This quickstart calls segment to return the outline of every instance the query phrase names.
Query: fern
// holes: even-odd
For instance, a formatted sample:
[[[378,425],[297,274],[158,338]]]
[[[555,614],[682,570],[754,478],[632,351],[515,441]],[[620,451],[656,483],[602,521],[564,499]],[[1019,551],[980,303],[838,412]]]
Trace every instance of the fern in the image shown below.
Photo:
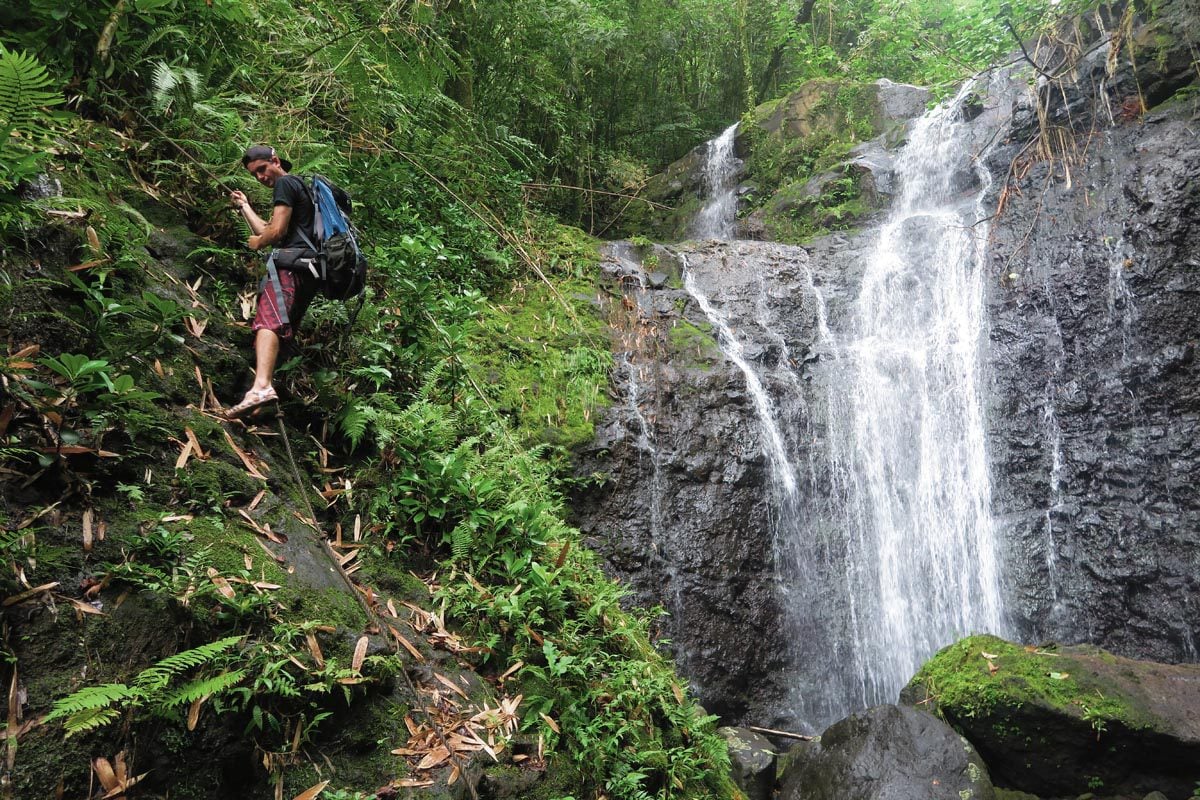
[[[159,113],[165,114],[169,112],[174,104],[190,105],[200,93],[201,83],[199,74],[196,70],[186,67],[173,67],[161,61],[154,65],[151,83],[152,104]]]
[[[475,540],[475,534],[478,526],[475,520],[469,517],[460,522],[451,532],[450,537],[451,550],[453,559],[460,562],[465,561],[469,555]]]
[[[36,175],[45,156],[37,146],[50,132],[45,123],[46,115],[42,107],[62,103],[62,98],[58,93],[46,90],[54,83],[43,66],[32,56],[24,52],[9,51],[0,42],[0,187],[11,185]],[[20,139],[13,134],[22,134]]]
[[[42,107],[60,103],[62,99],[58,93],[46,90],[54,83],[43,66],[32,56],[24,52],[9,51],[0,42],[0,150],[3,150],[14,132],[24,132],[30,134],[44,134],[49,132],[40,123],[43,114]]]
[[[120,716],[120,711],[112,707],[103,707],[105,708],[88,709],[72,715],[65,724],[66,737],[82,732],[98,728],[115,720]]]
[[[47,716],[45,720],[50,721],[66,716],[82,715],[105,709],[115,704],[136,698],[139,692],[124,684],[106,684],[97,686],[87,687],[55,702],[53,709]]]
[[[337,425],[350,441],[352,448],[356,448],[362,440],[366,432],[371,416],[369,409],[365,404],[357,400],[351,400],[337,417]]]
[[[219,695],[239,684],[246,678],[246,670],[238,669],[204,679],[190,682],[168,693],[161,702],[162,706],[169,707],[190,704],[202,698]]]
[[[232,636],[179,653],[162,660],[140,673],[133,683],[136,688],[147,693],[159,690],[167,686],[174,677],[185,671],[210,662],[218,655],[231,648],[242,640],[243,636]]]
[[[182,704],[188,704],[202,697],[220,694],[234,687],[246,677],[245,670],[234,670],[214,677],[192,681],[171,691],[164,691],[173,679],[185,671],[210,663],[218,656],[242,641],[243,636],[232,636],[173,655],[142,671],[131,684],[107,684],[85,688],[55,702],[52,711],[47,716],[48,721],[65,717],[64,728],[68,736],[105,725],[120,716],[121,708],[133,709],[148,705],[152,712],[161,715]]]

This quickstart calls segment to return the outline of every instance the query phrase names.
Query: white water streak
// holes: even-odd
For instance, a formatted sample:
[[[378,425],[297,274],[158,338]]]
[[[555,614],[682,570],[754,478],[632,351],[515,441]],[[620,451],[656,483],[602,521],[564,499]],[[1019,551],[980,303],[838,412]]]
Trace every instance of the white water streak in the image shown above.
[[[692,222],[692,235],[699,239],[731,240],[734,236],[737,205],[737,174],[742,162],[735,156],[735,140],[738,123],[727,128],[721,135],[707,144],[704,172],[706,196],[705,204]]]
[[[789,459],[786,446],[778,425],[771,400],[765,391],[760,379],[744,358],[744,349],[721,314],[715,310],[705,295],[699,290],[684,254],[680,253],[679,257],[682,264],[685,290],[694,298],[702,311],[717,332],[719,345],[724,353],[743,373],[758,415],[764,441],[764,449],[772,468],[772,472],[787,497],[794,498],[797,492],[797,486],[794,469]]]
[[[956,110],[971,87],[965,87],[956,100],[919,119],[896,164],[902,190],[866,269],[854,313],[854,327],[842,351],[849,361],[846,385],[831,388],[849,398],[832,445],[832,471],[847,475],[846,525],[852,528],[847,581],[860,597],[856,614],[861,635],[855,661],[867,677],[865,703],[888,702],[935,650],[974,631],[1004,632],[982,404],[983,279],[988,229],[981,200],[991,179],[984,169],[974,166],[982,188],[974,203],[963,209],[955,173],[970,157]]]

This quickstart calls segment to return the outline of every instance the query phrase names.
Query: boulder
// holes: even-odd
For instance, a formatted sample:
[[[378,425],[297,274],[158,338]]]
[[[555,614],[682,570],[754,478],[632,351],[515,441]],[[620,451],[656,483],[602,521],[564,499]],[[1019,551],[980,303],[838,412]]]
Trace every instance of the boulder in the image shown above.
[[[917,709],[884,704],[849,717],[829,727],[817,742],[803,744],[791,751],[780,800],[994,800],[995,795],[984,764],[970,744],[937,718]]]
[[[764,737],[748,729],[733,727],[722,727],[717,730],[727,743],[731,764],[732,776],[737,786],[745,793],[748,800],[770,800],[774,788],[777,753],[769,741]]]
[[[1200,665],[1169,665],[1123,658],[1090,646],[1025,648],[991,636],[976,636],[947,647],[926,664],[901,695],[902,702],[935,704],[941,715],[965,735],[983,756],[997,784],[1041,795],[1074,795],[1101,787],[1104,794],[1141,795],[1158,790],[1172,797],[1189,797],[1200,774]]]

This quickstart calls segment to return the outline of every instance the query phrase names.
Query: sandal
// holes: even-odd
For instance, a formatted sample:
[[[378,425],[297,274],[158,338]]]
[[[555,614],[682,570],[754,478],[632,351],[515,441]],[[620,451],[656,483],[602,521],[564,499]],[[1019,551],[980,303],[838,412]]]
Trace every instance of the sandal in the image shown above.
[[[278,400],[278,396],[273,386],[269,386],[265,389],[248,391],[241,402],[225,411],[225,417],[230,420],[242,417],[260,409],[264,406]]]

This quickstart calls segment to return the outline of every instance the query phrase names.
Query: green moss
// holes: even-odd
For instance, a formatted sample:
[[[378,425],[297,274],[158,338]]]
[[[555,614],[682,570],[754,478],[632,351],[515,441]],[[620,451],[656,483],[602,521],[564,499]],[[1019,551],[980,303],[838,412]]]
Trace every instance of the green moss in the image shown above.
[[[194,551],[204,548],[208,551],[207,562],[223,576],[234,576],[246,572],[245,557],[250,555],[252,566],[249,571],[255,579],[278,584],[285,582],[288,577],[277,562],[267,556],[255,541],[256,534],[239,522],[231,522],[217,516],[200,516],[186,523],[186,531],[193,537],[190,550]]]
[[[685,365],[708,369],[722,360],[720,350],[716,342],[711,324],[702,323],[698,326],[684,319],[679,319],[669,328],[668,335],[672,358]]]
[[[226,461],[214,458],[205,461],[196,459],[189,462],[184,469],[176,470],[176,481],[181,490],[183,504],[192,509],[208,509],[216,511],[230,504],[244,504],[252,499],[262,487],[262,482],[250,476],[240,464],[236,466]]]
[[[871,84],[816,80],[769,109],[762,107],[755,113],[755,125],[749,128],[751,156],[747,160],[747,179],[759,187],[750,199],[750,212],[759,209],[770,238],[783,242],[801,244],[832,231],[849,229],[871,210],[862,197],[858,179],[844,163],[854,146],[883,132],[877,109],[876,88]],[[788,114],[798,115],[794,121],[809,131],[803,136],[788,132]],[[818,195],[808,189],[814,178],[832,170],[834,175],[824,178]]]
[[[480,376],[499,409],[515,418],[517,432],[525,442],[558,444],[568,449],[588,442],[593,438],[595,413],[609,403],[605,389],[612,358],[601,320],[591,301],[597,291],[594,279],[555,280],[554,292],[542,282],[521,287],[487,309],[478,331],[469,342],[473,374]]]
[[[1016,708],[1026,704],[1037,704],[1064,711],[1087,721],[1099,732],[1114,721],[1132,729],[1150,727],[1153,722],[1139,710],[1133,698],[1126,697],[1110,685],[1103,685],[1078,661],[1069,655],[1025,648],[992,636],[982,635],[965,639],[940,651],[914,677],[906,691],[922,690],[935,700],[939,709],[958,717],[985,716],[1002,707]]]
[[[356,599],[339,589],[328,589],[317,591],[303,589],[296,587],[285,587],[278,597],[288,610],[283,617],[298,620],[317,620],[338,626],[346,630],[356,632],[363,630],[368,621]]]
[[[850,229],[871,210],[864,200],[858,175],[846,169],[839,174],[835,172],[810,181],[792,183],[779,190],[770,201],[764,215],[764,222],[773,239],[788,243],[801,244],[817,236],[825,235],[833,231]],[[821,181],[818,195],[809,186],[816,181]]]

